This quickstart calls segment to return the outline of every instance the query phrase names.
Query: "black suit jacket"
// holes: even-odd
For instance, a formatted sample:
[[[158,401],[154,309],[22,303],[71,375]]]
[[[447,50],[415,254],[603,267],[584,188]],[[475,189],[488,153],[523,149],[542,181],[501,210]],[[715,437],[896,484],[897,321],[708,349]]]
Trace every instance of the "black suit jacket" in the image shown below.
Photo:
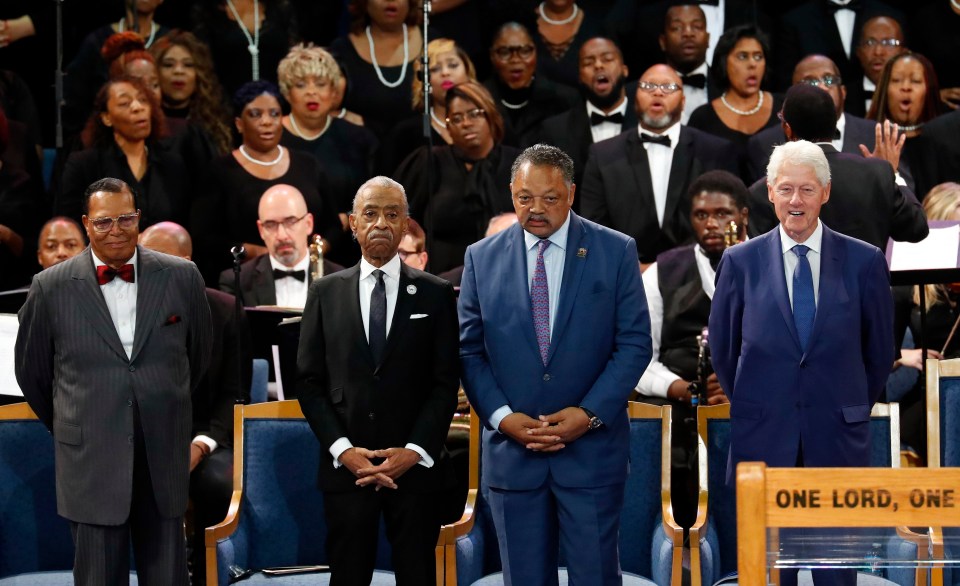
[[[269,260],[269,256],[265,254],[242,264],[240,272],[240,295],[244,306],[251,307],[262,305],[276,305],[277,299],[271,264]],[[236,294],[235,289],[233,268],[224,270],[220,275],[219,284],[221,290],[232,295]],[[324,276],[344,269],[343,267],[324,258]]]
[[[929,228],[921,205],[909,189],[896,184],[892,168],[886,161],[838,152],[832,145],[820,144],[830,165],[832,187],[829,201],[821,208],[820,217],[827,226],[840,233],[863,241],[885,250],[889,238],[899,241],[919,242],[929,234]],[[753,236],[769,231],[779,223],[769,200],[765,176],[750,187],[750,214],[749,233]]]
[[[637,243],[640,262],[654,262],[659,253],[684,243],[692,236],[689,215],[690,206],[687,191],[692,181],[701,174],[709,170],[722,169],[736,174],[740,170],[735,147],[728,142],[692,128],[682,126],[671,166],[663,225],[658,224],[650,173],[657,169],[650,169],[646,153],[637,131],[626,132],[614,138],[591,145],[580,191],[582,216],[633,237]]]
[[[940,116],[926,124],[923,130],[923,135],[932,151],[936,153],[938,162],[936,168],[935,176],[925,182],[931,186],[949,181],[960,182],[960,140],[956,137],[960,136],[960,109]]]
[[[758,132],[749,139],[747,145],[747,160],[748,184],[766,175],[766,167],[774,147],[786,143],[786,138],[780,125],[776,125]],[[853,154],[861,154],[859,145],[863,144],[872,151],[875,145],[875,121],[868,120],[846,113],[845,118],[845,125],[841,152]]]
[[[322,491],[362,490],[355,485],[355,476],[345,467],[334,468],[329,449],[338,438],[347,437],[354,446],[377,450],[413,443],[425,450],[435,462],[431,469],[417,464],[396,481],[400,490],[431,491],[442,490],[452,474],[444,443],[457,400],[459,384],[458,327],[455,296],[450,283],[402,264],[398,296],[381,364],[374,364],[361,317],[358,291],[360,265],[323,278],[311,285],[302,321],[298,361],[298,397],[304,413],[323,448],[318,478]]]

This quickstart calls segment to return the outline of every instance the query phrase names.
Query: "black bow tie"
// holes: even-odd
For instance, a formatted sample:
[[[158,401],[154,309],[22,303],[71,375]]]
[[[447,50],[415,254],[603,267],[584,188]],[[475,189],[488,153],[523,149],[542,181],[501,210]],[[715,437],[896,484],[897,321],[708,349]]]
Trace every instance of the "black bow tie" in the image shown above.
[[[619,124],[622,124],[624,117],[622,113],[614,113],[607,116],[596,112],[592,112],[590,117],[591,125],[594,126],[607,122]]]
[[[291,270],[273,269],[273,277],[275,281],[288,277],[291,277],[299,281],[303,282],[306,277],[306,270]]]
[[[842,137],[841,133],[839,129],[835,129],[834,138],[834,140],[840,140]]]
[[[719,6],[719,0],[698,0],[694,3],[698,4],[705,5]]]
[[[661,145],[667,147],[671,147],[671,140],[669,136],[665,135],[655,135],[651,134],[641,133],[640,138],[642,144],[647,142]]]
[[[839,10],[847,9],[855,11],[855,12],[859,10],[861,6],[860,0],[852,0],[845,5],[841,5],[836,3],[832,1],[828,1],[827,5],[827,9],[831,14],[835,14]]]
[[[697,87],[695,88],[704,89],[706,86],[706,75],[700,73],[696,73],[698,74],[681,75],[682,81],[684,86]]]

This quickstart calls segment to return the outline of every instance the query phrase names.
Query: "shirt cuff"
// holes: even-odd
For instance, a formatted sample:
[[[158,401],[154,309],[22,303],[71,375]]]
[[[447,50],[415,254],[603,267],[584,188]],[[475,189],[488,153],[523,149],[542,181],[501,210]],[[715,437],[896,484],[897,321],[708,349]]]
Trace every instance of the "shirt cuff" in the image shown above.
[[[895,183],[900,186],[906,187],[907,185],[906,181],[902,177],[899,172],[895,172]]]
[[[513,413],[512,409],[507,405],[505,405],[495,410],[490,419],[491,427],[499,433],[499,428],[500,424],[504,418]]]
[[[210,449],[210,453],[216,450],[218,446],[218,442],[207,436],[203,435],[198,435],[193,439],[191,443],[195,443],[199,442],[207,445]]]
[[[423,466],[427,468],[431,468],[434,463],[433,459],[419,446],[415,444],[411,443],[407,443],[404,448],[414,451],[420,455],[421,459],[418,464]]]
[[[342,465],[339,461],[339,457],[347,450],[353,447],[353,446],[349,439],[345,437],[341,437],[334,442],[329,449],[330,454],[333,456],[333,465],[335,469],[339,468]]]

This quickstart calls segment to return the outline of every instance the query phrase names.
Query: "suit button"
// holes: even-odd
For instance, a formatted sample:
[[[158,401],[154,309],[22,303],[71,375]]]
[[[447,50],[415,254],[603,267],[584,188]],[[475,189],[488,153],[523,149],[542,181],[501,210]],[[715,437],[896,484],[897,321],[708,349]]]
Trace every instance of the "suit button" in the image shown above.
[[[133,405],[133,401],[131,400],[127,400],[127,405],[128,407],[132,407]]]
[[[134,442],[134,436],[132,435],[128,435],[128,443],[132,445]]]
[[[804,369],[807,368],[808,364],[806,362],[802,362],[800,365],[800,367]]]
[[[130,372],[134,372],[136,370],[135,366],[132,365],[128,367]]]
[[[550,381],[551,379],[551,375],[548,373],[547,373],[542,376],[543,381]]]
[[[376,419],[376,417],[375,413],[372,412],[368,414],[368,418],[372,421]]]

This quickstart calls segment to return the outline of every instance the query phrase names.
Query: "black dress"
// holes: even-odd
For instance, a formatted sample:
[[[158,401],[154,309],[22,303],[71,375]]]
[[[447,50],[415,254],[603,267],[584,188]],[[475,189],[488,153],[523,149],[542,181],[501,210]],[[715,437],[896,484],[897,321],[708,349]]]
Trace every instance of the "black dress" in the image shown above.
[[[164,107],[167,135],[164,141],[168,144],[170,149],[178,153],[186,166],[189,179],[191,185],[196,185],[200,183],[211,161],[221,154],[209,133],[199,124],[188,119],[189,109],[176,109]]]
[[[537,51],[537,68],[538,74],[555,82],[575,89],[579,88],[579,50],[586,41],[603,33],[603,21],[595,12],[583,10],[584,15],[580,26],[566,50],[560,59],[554,58],[542,36],[538,33],[534,22],[532,31]]]
[[[440,146],[433,149],[433,193],[427,193],[425,171],[427,164],[427,149],[423,146],[408,157],[395,172],[394,178],[406,187],[411,207],[411,217],[420,222],[427,234],[427,248],[430,271],[435,274],[447,271],[463,264],[464,254],[469,245],[483,238],[490,219],[501,213],[514,211],[509,185],[511,166],[521,151],[510,146],[495,146],[484,160],[471,161],[455,146]],[[465,165],[472,162],[474,166],[468,171]]]
[[[502,144],[523,148],[532,144],[541,124],[545,119],[565,111],[580,103],[580,98],[577,91],[567,86],[555,83],[542,77],[535,77],[529,87],[518,90],[513,90],[501,82],[497,76],[484,81],[484,86],[489,90],[504,121],[505,135]]]
[[[423,134],[423,111],[408,116],[396,125],[386,138],[382,140],[377,153],[375,170],[378,174],[389,175],[412,153],[416,150],[427,145],[427,141]],[[448,144],[431,124],[431,134],[433,146],[441,146]]]
[[[28,175],[21,169],[14,169],[7,166],[0,166],[0,225],[6,226],[18,234],[23,240],[23,250],[18,257],[4,243],[0,243],[0,264],[3,268],[0,272],[0,290],[7,290],[29,284],[31,276],[37,266],[36,251],[40,227],[49,215],[45,209],[33,183]]]

